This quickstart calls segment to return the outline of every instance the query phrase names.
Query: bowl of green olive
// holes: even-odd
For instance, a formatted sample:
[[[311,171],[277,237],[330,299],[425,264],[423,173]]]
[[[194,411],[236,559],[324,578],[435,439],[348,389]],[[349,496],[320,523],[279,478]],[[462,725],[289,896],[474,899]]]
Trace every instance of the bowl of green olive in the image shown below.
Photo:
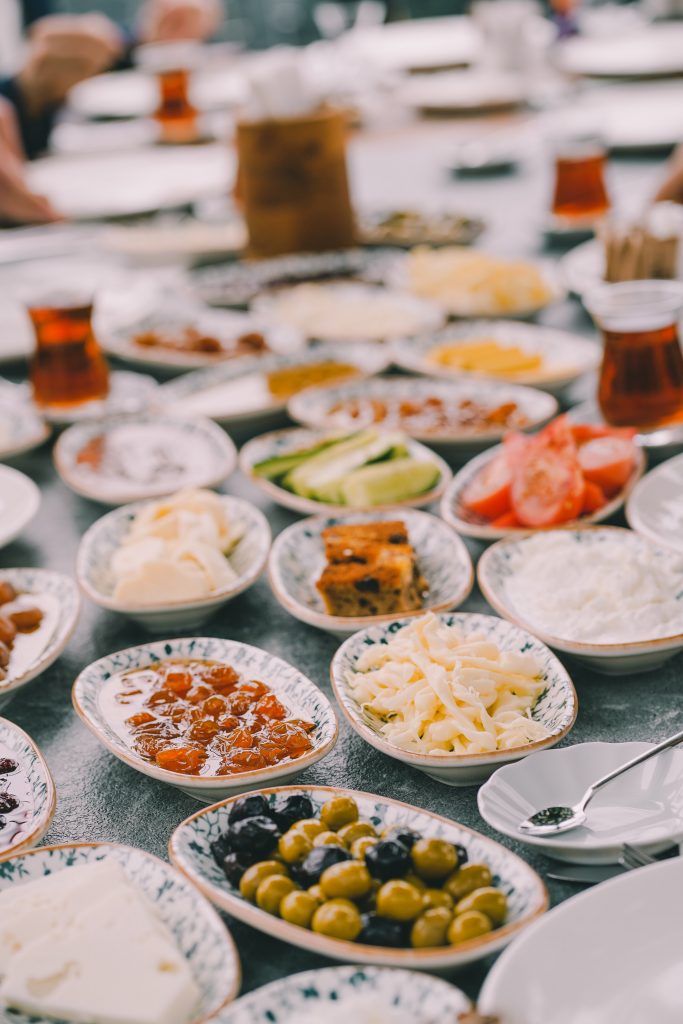
[[[197,812],[174,831],[169,844],[170,860],[219,908],[254,927],[293,945],[348,962],[430,969],[463,965],[499,950],[548,907],[547,891],[539,876],[523,860],[493,840],[441,816],[400,802],[361,792],[325,787],[276,787],[229,799]]]

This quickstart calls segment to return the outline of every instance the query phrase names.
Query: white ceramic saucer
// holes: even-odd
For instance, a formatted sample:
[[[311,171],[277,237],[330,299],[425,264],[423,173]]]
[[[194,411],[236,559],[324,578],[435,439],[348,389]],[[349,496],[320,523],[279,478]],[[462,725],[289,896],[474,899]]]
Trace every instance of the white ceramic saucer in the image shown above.
[[[10,543],[24,529],[37,513],[40,503],[40,491],[29,477],[12,468],[0,465],[0,548]]]

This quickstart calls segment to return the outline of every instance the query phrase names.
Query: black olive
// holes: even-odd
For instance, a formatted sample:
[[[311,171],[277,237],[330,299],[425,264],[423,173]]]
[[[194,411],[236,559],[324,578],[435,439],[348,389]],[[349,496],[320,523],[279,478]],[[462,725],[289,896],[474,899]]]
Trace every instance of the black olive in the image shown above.
[[[219,864],[225,874],[227,879],[233,887],[238,887],[241,877],[250,865],[236,853],[228,853]]]
[[[8,792],[2,792],[0,795],[0,814],[8,813],[16,809],[19,805],[19,800]]]
[[[282,794],[277,797],[270,809],[271,815],[283,832],[287,830],[298,821],[314,817],[313,805],[309,797],[302,793],[286,795]]]
[[[256,817],[270,817],[270,808],[264,796],[260,795],[248,795],[236,801],[232,806],[228,818],[228,823],[231,825],[243,820]]]
[[[231,847],[229,832],[219,834],[218,838],[210,844],[210,848],[215,861],[220,866],[222,866],[223,861],[230,851]]]
[[[8,758],[0,758],[0,775],[10,774],[18,769],[18,763]]]
[[[410,850],[402,843],[395,839],[385,839],[369,847],[365,854],[366,865],[371,875],[375,878],[384,881],[403,877],[409,869],[410,863]]]
[[[457,867],[460,867],[467,863],[469,859],[468,853],[465,847],[460,844],[455,843],[454,846],[456,851],[457,857]]]
[[[2,830],[6,825],[6,820],[4,817],[0,816],[0,830]]]
[[[238,821],[229,828],[227,835],[230,852],[238,853],[240,857],[244,854],[255,859],[270,854],[281,834],[276,824],[270,818],[259,816]]]
[[[391,947],[402,947],[408,945],[405,925],[401,922],[380,917],[373,913],[362,915],[363,928],[356,941],[364,944]]]
[[[293,879],[304,888],[317,884],[323,872],[334,864],[353,859],[349,850],[336,845],[326,845],[313,849],[299,866],[290,868]]]
[[[400,842],[410,850],[421,836],[407,827],[396,825],[387,830],[383,838],[387,840],[391,839]]]

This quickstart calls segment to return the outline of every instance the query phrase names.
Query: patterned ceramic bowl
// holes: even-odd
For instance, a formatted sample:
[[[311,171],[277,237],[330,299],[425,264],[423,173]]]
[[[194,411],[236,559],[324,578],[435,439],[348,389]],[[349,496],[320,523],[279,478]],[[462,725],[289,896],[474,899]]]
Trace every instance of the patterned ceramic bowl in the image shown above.
[[[384,738],[380,732],[381,721],[358,704],[350,691],[347,674],[355,669],[356,662],[369,645],[386,644],[393,634],[411,620],[401,619],[388,624],[372,626],[353,635],[337,651],[331,665],[331,677],[335,696],[348,722],[365,741],[388,756],[418,768],[435,780],[454,786],[466,786],[482,783],[501,765],[521,759],[533,752],[556,745],[572,729],[578,710],[578,700],[570,677],[560,662],[546,646],[526,631],[494,616],[469,613],[441,614],[440,620],[448,626],[456,625],[465,635],[482,634],[501,649],[533,655],[540,666],[546,687],[532,709],[532,718],[544,724],[549,731],[547,738],[519,747],[499,750],[488,753],[432,755],[403,750]]]
[[[341,524],[379,522],[399,519],[405,523],[420,571],[429,585],[423,607],[405,616],[412,617],[422,614],[425,610],[442,611],[457,607],[469,596],[473,581],[473,571],[470,556],[463,542],[443,521],[428,513],[404,508],[400,512],[364,513],[350,513],[334,517],[314,517],[295,523],[280,534],[274,543],[269,560],[269,577],[272,589],[279,602],[297,619],[341,637],[347,636],[368,625],[393,620],[395,614],[346,617],[328,615],[315,583],[326,563],[321,533],[325,528]]]
[[[0,459],[4,460],[12,458],[30,450],[42,444],[50,436],[50,427],[40,417],[29,403],[17,398],[11,398],[0,395]]]
[[[197,1014],[189,1024],[204,1024],[217,1019],[216,1015],[234,998],[239,989],[241,978],[239,958],[231,937],[218,915],[192,885],[160,859],[139,849],[109,843],[85,844],[45,846],[0,863],[0,891],[79,865],[111,858],[121,864],[129,879],[152,902],[159,917],[168,928],[189,964],[195,982],[201,992],[201,1001]],[[0,1023],[5,1024],[48,1024],[47,1020],[0,1008]]]
[[[206,804],[272,782],[296,777],[306,768],[323,758],[334,746],[339,731],[334,709],[322,691],[293,666],[261,649],[235,641],[213,638],[187,638],[149,643],[120,651],[94,662],[81,672],[74,684],[72,698],[76,712],[101,743],[122,761],[143,774],[174,786]],[[115,729],[104,710],[100,694],[104,685],[113,675],[145,667],[169,659],[218,661],[232,666],[243,675],[260,680],[299,716],[316,724],[311,736],[313,749],[297,759],[265,768],[228,776],[205,776],[181,774],[160,768],[137,755]]]
[[[49,828],[56,808],[56,799],[54,783],[48,767],[38,747],[26,733],[8,720],[0,718],[0,757],[7,756],[18,763],[20,771],[28,786],[30,807],[26,809],[20,806],[18,810],[28,815],[22,829],[13,836],[8,847],[3,844],[3,830],[0,830],[0,862],[38,844]],[[0,775],[0,787],[4,789],[12,780],[12,776]]]
[[[0,570],[0,582],[10,582],[20,594],[40,596],[40,603],[44,613],[43,623],[38,631],[20,638],[24,643],[17,671],[12,671],[12,659],[9,664],[10,672],[6,679],[0,683],[0,710],[9,702],[17,690],[51,666],[65,649],[76,627],[81,605],[78,589],[74,582],[63,574],[43,569],[21,568]],[[19,655],[18,642],[15,646],[17,659]]]
[[[127,616],[150,631],[167,633],[176,630],[194,630],[202,624],[220,607],[247,589],[257,580],[264,568],[270,547],[271,531],[265,516],[251,503],[235,497],[220,495],[230,523],[240,524],[242,531],[241,539],[229,556],[229,562],[239,577],[233,583],[199,600],[133,605],[116,600],[113,595],[114,583],[111,571],[111,559],[129,529],[131,522],[147,503],[141,502],[121,507],[107,514],[90,527],[81,540],[76,563],[76,575],[83,592],[95,603],[111,611]]]
[[[349,1003],[349,1012],[357,1007],[357,1000],[364,997],[372,1001],[372,1007],[404,1015],[416,1024],[457,1021],[457,1015],[470,1009],[470,1001],[460,990],[439,978],[398,969],[343,966],[303,972],[271,983],[238,1000],[222,1015],[221,1024],[297,1024],[303,1014],[310,1018],[317,1012],[324,1021],[327,1012],[334,1009],[340,1014]]]
[[[214,860],[210,846],[227,828],[230,809],[235,798],[202,810],[182,823],[171,836],[169,851],[172,862],[220,909],[264,932],[300,948],[341,961],[426,970],[457,967],[482,958],[500,950],[547,908],[548,898],[542,880],[524,861],[496,842],[451,820],[407,804],[365,793],[326,787],[281,787],[261,791],[271,802],[278,793],[303,792],[312,800],[316,815],[324,802],[335,796],[349,796],[355,799],[362,818],[371,821],[378,829],[398,825],[407,826],[429,837],[442,838],[465,847],[472,862],[485,862],[491,870],[495,884],[503,890],[508,900],[508,919],[503,926],[483,936],[455,946],[426,949],[394,948],[364,945],[317,934],[269,914],[242,897],[237,889],[230,884]]]

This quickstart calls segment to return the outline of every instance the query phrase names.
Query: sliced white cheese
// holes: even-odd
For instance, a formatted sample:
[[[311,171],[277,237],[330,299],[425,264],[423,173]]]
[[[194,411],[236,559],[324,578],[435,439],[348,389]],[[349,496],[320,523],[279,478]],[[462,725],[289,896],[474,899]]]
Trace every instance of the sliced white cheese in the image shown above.
[[[120,579],[114,590],[114,599],[132,605],[155,604],[164,604],[176,601],[190,601],[208,596],[210,589],[205,574],[199,566],[188,561],[182,562],[151,561],[145,563],[137,572],[131,573]]]

